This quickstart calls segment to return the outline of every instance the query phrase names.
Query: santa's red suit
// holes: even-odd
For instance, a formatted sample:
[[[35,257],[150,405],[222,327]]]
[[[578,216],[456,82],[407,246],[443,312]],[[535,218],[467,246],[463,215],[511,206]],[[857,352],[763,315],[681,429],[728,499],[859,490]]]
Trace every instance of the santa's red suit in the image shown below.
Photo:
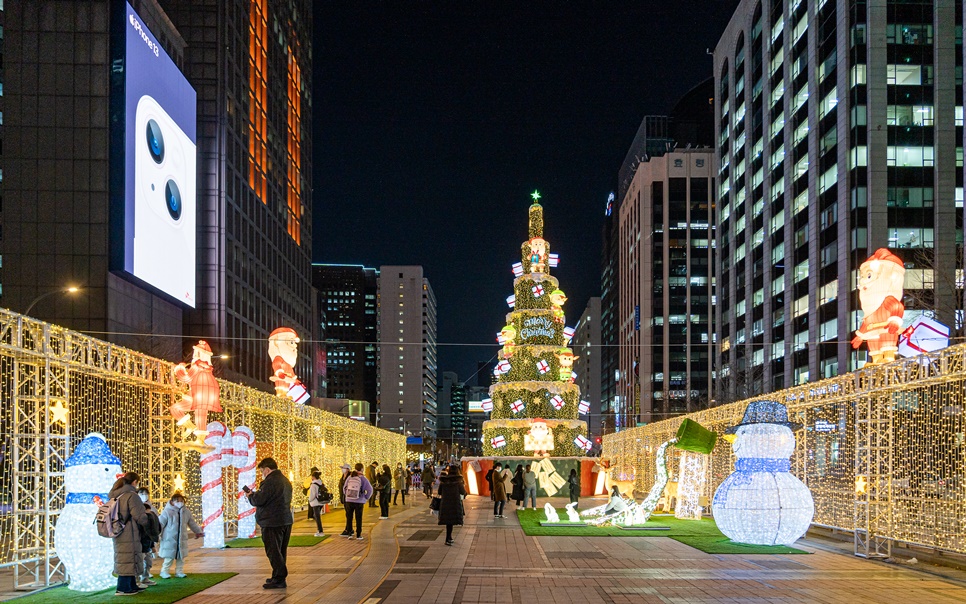
[[[280,356],[275,356],[272,360],[273,376],[272,380],[275,384],[277,395],[286,396],[290,387],[298,382],[294,369],[291,365]]]
[[[856,333],[862,335],[861,339],[857,336],[853,341],[853,347],[857,349],[863,340],[867,343],[870,354],[877,356],[883,352],[897,351],[898,347],[899,329],[901,327],[904,310],[903,304],[893,296],[887,296],[875,311],[866,315]]]

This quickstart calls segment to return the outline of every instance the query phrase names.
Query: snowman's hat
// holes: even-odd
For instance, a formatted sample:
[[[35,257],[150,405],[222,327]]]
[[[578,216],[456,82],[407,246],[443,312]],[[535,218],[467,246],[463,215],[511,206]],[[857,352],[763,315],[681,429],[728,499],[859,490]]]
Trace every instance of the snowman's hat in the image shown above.
[[[726,430],[725,434],[734,434],[740,426],[759,424],[771,424],[788,426],[793,432],[802,428],[802,424],[788,421],[787,407],[781,403],[773,401],[754,401],[749,403],[746,409],[741,423]]]
[[[121,465],[121,461],[117,457],[113,455],[103,435],[99,433],[91,433],[81,441],[81,442],[74,450],[72,454],[65,462],[65,467],[69,467],[81,465]]]

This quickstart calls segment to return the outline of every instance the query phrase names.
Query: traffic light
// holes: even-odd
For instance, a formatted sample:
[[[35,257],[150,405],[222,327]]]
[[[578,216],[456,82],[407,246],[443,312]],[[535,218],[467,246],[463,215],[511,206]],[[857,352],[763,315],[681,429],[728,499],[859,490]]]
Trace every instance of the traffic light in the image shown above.
[[[597,437],[595,440],[596,443],[599,444],[602,442],[600,437]]]

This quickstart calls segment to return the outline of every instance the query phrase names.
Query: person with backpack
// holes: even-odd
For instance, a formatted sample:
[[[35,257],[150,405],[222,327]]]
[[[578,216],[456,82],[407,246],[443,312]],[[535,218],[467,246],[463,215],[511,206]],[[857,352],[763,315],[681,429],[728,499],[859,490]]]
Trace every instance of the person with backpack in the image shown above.
[[[190,528],[196,539],[204,535],[203,529],[194,519],[190,509],[185,507],[185,497],[179,492],[175,492],[172,496],[160,515],[160,523],[162,530],[159,555],[163,560],[160,577],[164,579],[171,579],[170,571],[173,562],[176,568],[175,577],[182,578],[187,576],[184,572],[184,562],[188,553],[188,529]]]
[[[380,519],[388,519],[389,515],[389,507],[391,499],[393,478],[391,469],[388,464],[384,464],[381,471],[377,476],[377,482],[374,488],[379,497],[379,501],[381,514]]]
[[[397,501],[401,492],[404,506],[406,504],[407,480],[407,471],[399,462],[393,473],[393,487],[395,491],[393,497],[393,506],[397,505]]]
[[[446,546],[452,546],[454,542],[453,537],[453,526],[458,525],[462,526],[464,513],[462,501],[466,494],[463,479],[459,472],[459,466],[453,464],[440,478],[440,483],[438,491],[440,498],[438,525],[446,525]]]
[[[309,495],[309,492],[313,478],[314,473],[321,471],[316,466],[312,466],[309,471],[309,476],[303,480],[303,495],[307,495],[309,503],[307,517],[308,521],[313,519],[313,510],[311,504],[312,499]]]
[[[251,504],[256,508],[256,522],[261,527],[264,548],[272,568],[272,576],[263,585],[263,589],[283,589],[287,587],[286,580],[288,574],[287,565],[287,550],[294,520],[291,507],[292,499],[292,483],[278,468],[277,462],[272,457],[266,457],[256,466],[262,475],[262,481],[257,491],[252,491],[247,486],[243,487]]]
[[[352,525],[352,519],[355,518],[356,529],[355,539],[362,540],[362,518],[364,505],[372,496],[374,492],[372,485],[364,475],[364,466],[360,463],[356,463],[354,471],[350,473],[343,486],[342,498],[346,505],[346,511],[347,521],[345,531],[341,534],[353,540]]]
[[[98,512],[98,532],[103,535],[105,531],[113,539],[114,555],[114,572],[118,578],[115,595],[122,596],[137,594],[146,589],[137,585],[137,577],[142,574],[141,545],[140,533],[149,523],[144,505],[138,495],[139,475],[133,472],[127,472],[115,482],[109,494],[110,501],[105,505],[109,509]]]
[[[314,536],[319,537],[324,536],[321,518],[325,505],[330,502],[332,498],[321,479],[320,471],[314,471],[312,474],[312,481],[309,488],[308,497],[310,509],[316,522],[317,530]]]
[[[154,549],[160,538],[161,528],[158,512],[151,503],[148,488],[140,487],[137,491],[139,497],[145,507],[147,514],[147,524],[141,532],[141,542],[143,563],[138,581],[139,585],[154,585],[158,584],[152,579],[151,569],[153,565]]]

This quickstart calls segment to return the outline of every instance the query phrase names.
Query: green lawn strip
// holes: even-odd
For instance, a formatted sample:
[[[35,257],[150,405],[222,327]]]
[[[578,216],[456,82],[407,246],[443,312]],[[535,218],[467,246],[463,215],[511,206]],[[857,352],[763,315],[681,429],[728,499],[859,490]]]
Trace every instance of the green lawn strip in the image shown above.
[[[667,537],[677,535],[702,536],[724,538],[723,534],[718,530],[713,520],[709,518],[698,520],[679,520],[672,515],[653,515],[650,520],[646,523],[645,527],[668,527],[670,530],[627,530],[614,526],[559,527],[541,526],[540,522],[546,519],[543,510],[518,510],[517,514],[522,527],[526,535],[531,536],[611,536],[634,537]]]
[[[83,593],[69,590],[66,586],[50,589],[11,600],[19,604],[75,604],[133,601],[142,604],[170,604],[202,591],[236,575],[233,571],[224,573],[191,573],[185,578],[160,579],[156,576],[158,584],[135,596],[114,596],[115,588],[96,592]]]
[[[725,537],[717,537],[682,535],[670,537],[679,542],[690,546],[709,554],[809,554],[810,552],[782,545],[767,546],[736,543]]]
[[[289,542],[289,547],[308,547],[313,546],[321,542],[329,536],[316,537],[312,535],[291,535]],[[233,548],[262,548],[264,545],[261,537],[243,538],[226,541],[226,547]]]

